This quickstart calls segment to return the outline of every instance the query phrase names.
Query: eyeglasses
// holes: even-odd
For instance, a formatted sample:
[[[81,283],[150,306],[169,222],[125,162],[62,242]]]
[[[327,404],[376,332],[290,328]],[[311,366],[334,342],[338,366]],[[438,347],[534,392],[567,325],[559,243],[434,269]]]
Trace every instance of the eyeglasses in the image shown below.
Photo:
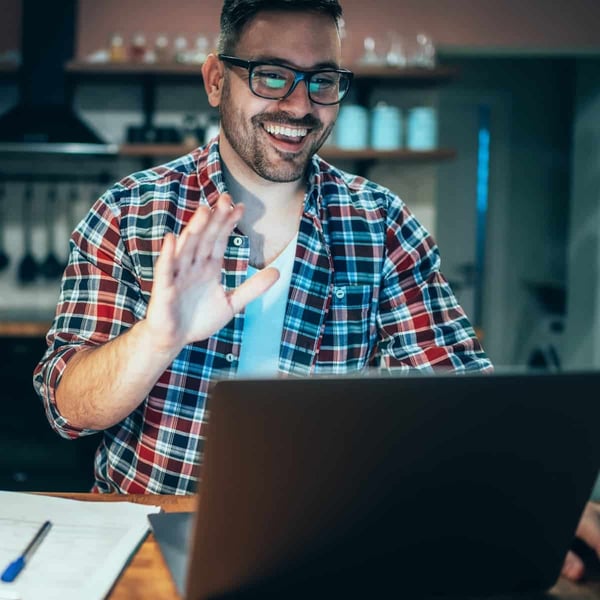
[[[236,57],[219,54],[219,59],[224,62],[247,69],[249,74],[248,82],[251,92],[261,98],[276,100],[283,100],[292,93],[300,81],[305,81],[309,99],[316,104],[325,105],[334,105],[340,103],[347,94],[354,74],[350,70],[328,68],[306,71],[296,69],[275,63],[253,61],[249,61]]]

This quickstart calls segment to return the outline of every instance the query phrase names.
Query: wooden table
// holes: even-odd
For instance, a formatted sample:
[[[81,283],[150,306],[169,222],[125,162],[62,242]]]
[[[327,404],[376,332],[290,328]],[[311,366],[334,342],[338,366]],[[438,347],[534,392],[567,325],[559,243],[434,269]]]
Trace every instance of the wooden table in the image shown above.
[[[109,600],[176,600],[180,598],[153,535],[149,534],[118,580],[109,596]],[[106,501],[128,501],[143,504],[158,505],[168,512],[194,511],[197,501],[195,496],[137,495],[98,494],[84,493],[61,493],[52,495],[81,500]],[[551,591],[550,597],[559,600],[600,600],[600,578],[576,584],[561,578],[557,584]]]

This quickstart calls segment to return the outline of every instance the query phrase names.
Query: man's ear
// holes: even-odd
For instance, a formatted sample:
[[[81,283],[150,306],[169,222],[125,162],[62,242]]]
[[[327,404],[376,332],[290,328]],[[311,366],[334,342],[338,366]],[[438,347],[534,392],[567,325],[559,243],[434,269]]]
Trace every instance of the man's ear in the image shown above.
[[[206,91],[209,103],[213,107],[218,107],[220,103],[223,85],[224,75],[224,68],[223,64],[216,55],[211,53],[207,57],[202,67],[202,73],[204,86]]]

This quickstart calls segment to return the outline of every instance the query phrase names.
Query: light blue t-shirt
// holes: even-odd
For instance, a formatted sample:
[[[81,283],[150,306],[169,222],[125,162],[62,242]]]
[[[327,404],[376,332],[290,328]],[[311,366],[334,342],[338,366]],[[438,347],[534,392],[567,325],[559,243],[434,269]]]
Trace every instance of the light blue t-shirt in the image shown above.
[[[283,325],[295,255],[297,235],[289,243],[280,255],[267,266],[277,268],[280,273],[279,279],[269,290],[246,306],[241,349],[239,359],[237,374],[244,376],[271,376],[277,373]],[[259,269],[248,267],[248,276],[254,275]]]

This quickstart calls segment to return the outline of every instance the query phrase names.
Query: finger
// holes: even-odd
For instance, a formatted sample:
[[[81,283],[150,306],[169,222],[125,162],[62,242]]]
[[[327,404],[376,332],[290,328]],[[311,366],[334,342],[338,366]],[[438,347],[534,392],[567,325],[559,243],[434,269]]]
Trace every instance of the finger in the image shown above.
[[[250,302],[268,290],[279,278],[280,274],[278,270],[272,267],[269,267],[260,271],[248,279],[240,286],[230,294],[229,299],[234,314],[238,313]]]
[[[576,554],[569,550],[565,559],[562,569],[561,574],[565,577],[573,581],[578,580],[582,578],[585,570],[583,561]]]
[[[159,256],[155,264],[154,275],[155,284],[163,288],[170,287],[173,283],[176,275],[175,264],[175,248],[176,244],[175,237],[172,233],[166,233]]]
[[[216,240],[222,236],[222,232],[231,230],[230,223],[232,219],[232,214],[238,214],[232,206],[231,197],[227,194],[222,194],[215,204],[209,219],[203,231],[197,246],[195,256],[196,261],[201,262],[205,259],[212,256],[214,247]]]
[[[229,241],[229,237],[239,221],[243,213],[243,205],[236,205],[233,209],[228,217],[226,222],[220,230],[213,244],[211,252],[210,258],[219,261],[219,264],[222,261]]]
[[[210,217],[210,210],[208,206],[199,206],[180,236],[177,243],[176,254],[179,264],[178,272],[186,272],[189,268],[194,260],[198,244],[201,238],[204,229]]]
[[[600,512],[592,503],[588,503],[585,509],[577,528],[576,535],[595,551],[600,558]]]

